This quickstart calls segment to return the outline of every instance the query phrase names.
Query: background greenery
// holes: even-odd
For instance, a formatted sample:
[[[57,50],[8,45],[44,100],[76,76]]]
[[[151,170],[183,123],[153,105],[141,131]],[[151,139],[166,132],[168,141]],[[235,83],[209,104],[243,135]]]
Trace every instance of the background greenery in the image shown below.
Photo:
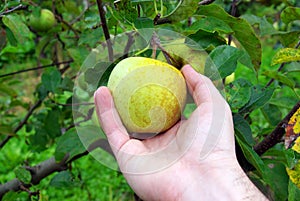
[[[93,93],[99,85],[105,85],[112,69],[119,60],[127,56],[152,56],[152,48],[157,49],[157,56],[167,52],[178,61],[173,64],[179,67],[188,60],[199,72],[207,75],[214,80],[220,77],[225,84],[224,94],[232,109],[235,122],[237,153],[240,164],[257,186],[272,200],[297,200],[300,196],[299,183],[295,182],[300,176],[299,168],[295,168],[299,162],[299,153],[284,146],[284,127],[289,122],[284,116],[293,114],[292,108],[300,101],[300,68],[299,64],[300,54],[298,50],[300,33],[300,2],[295,0],[280,1],[276,0],[204,1],[186,0],[182,1],[148,0],[95,1],[85,0],[42,0],[38,1],[4,0],[0,6],[0,144],[1,153],[0,158],[0,196],[4,200],[135,200],[134,194],[120,173],[100,163],[99,160],[107,159],[106,163],[111,164],[113,160],[102,140],[104,136],[96,120],[93,102]],[[154,38],[148,37],[143,28],[161,28],[177,32],[193,40],[197,45],[185,40],[179,42],[176,50],[168,48],[168,40],[158,34],[160,42],[152,44]],[[33,16],[39,18],[41,9],[48,9],[54,13],[56,22],[45,30],[37,30],[30,20]],[[48,174],[39,182],[35,182],[36,166],[52,157],[60,164],[60,168]],[[88,132],[86,144],[82,145],[75,128],[79,127]],[[8,181],[18,178],[20,183],[14,191],[4,191]],[[266,151],[257,146],[271,135],[280,137],[266,144]],[[220,76],[216,77],[212,76],[215,69],[210,68],[213,62]],[[113,53],[108,51],[110,44],[105,42],[109,38],[114,47]],[[189,104],[186,111],[187,115],[192,111],[193,104]],[[296,175],[288,175],[287,170],[296,170]],[[235,77],[230,83],[227,77],[233,73]],[[206,59],[202,52],[207,52],[212,60]],[[103,75],[99,80],[91,79],[96,75]],[[100,21],[100,14],[105,17]]]

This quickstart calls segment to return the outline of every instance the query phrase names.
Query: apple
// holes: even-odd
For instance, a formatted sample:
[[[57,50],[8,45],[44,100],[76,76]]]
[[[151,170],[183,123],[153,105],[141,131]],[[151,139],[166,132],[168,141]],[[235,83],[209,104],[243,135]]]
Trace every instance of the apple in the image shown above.
[[[40,32],[45,32],[49,30],[56,24],[56,20],[54,15],[50,10],[46,9],[41,9],[39,17],[32,14],[29,19],[29,24],[32,28],[34,30]]]
[[[185,105],[187,93],[185,79],[179,70],[170,64],[158,60],[142,57],[130,57],[121,61],[116,65],[111,74],[107,85],[111,92],[114,100],[115,106],[124,125],[129,133],[134,134],[152,135],[166,131],[176,123],[180,118]]]

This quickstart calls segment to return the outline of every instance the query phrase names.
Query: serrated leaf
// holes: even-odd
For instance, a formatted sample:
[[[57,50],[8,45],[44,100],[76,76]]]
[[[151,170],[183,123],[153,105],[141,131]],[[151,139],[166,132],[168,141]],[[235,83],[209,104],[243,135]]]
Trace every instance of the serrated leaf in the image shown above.
[[[290,88],[294,88],[295,86],[295,82],[292,80],[288,78],[288,77],[277,71],[265,71],[264,70],[263,75],[265,75],[269,77],[279,81],[280,82],[290,87]]]
[[[227,101],[229,104],[233,112],[236,112],[246,104],[247,104],[250,99],[251,93],[251,87],[252,87],[251,83],[244,79],[239,79],[237,80],[236,80],[229,85],[226,86],[226,95]]]
[[[32,177],[30,171],[27,170],[23,167],[17,167],[14,171],[14,172],[16,176],[16,178],[17,178],[22,182],[26,184],[29,184],[31,181]]]
[[[300,8],[293,7],[289,6],[290,7],[285,8],[282,12],[280,16],[281,20],[286,24],[287,24],[295,20],[299,20],[300,18]]]
[[[300,188],[300,163],[298,160],[298,162],[292,169],[286,168],[287,174],[288,174],[291,181],[299,188]]]
[[[211,16],[217,18],[225,23],[230,26],[230,28],[234,31],[233,36],[237,39],[247,52],[251,58],[251,60],[253,64],[255,69],[258,70],[260,66],[262,53],[260,40],[259,40],[250,24],[245,20],[241,18],[237,18],[230,15],[221,7],[215,4],[212,4],[204,6],[200,6],[197,12],[197,14],[207,16]]]
[[[19,16],[14,14],[10,14],[12,15],[7,15],[2,17],[2,22],[11,30],[14,35],[14,36],[18,42],[23,43],[25,42],[26,38],[30,33],[30,32],[27,26],[24,24]]]
[[[291,48],[285,48],[281,49],[276,53],[272,59],[271,65],[274,65],[283,63],[287,62],[300,61],[300,51],[299,49]]]
[[[210,59],[206,60],[205,69],[210,69],[212,66],[217,68],[220,76],[222,78],[224,78],[234,72],[237,66],[237,63],[240,57],[244,55],[243,51],[231,46],[225,45],[221,45],[223,46],[219,46],[212,51],[209,55]],[[205,74],[207,75],[213,80],[218,79],[219,75],[213,75]]]
[[[185,30],[186,32],[191,34],[195,33],[200,30],[201,30],[212,33],[216,31],[220,33],[224,33],[229,34],[233,32],[229,25],[225,24],[222,20],[220,20],[217,18],[208,16],[196,21],[189,27]]]
[[[199,1],[195,0],[181,0],[179,4],[174,11],[167,16],[165,16],[173,22],[177,22],[188,19],[190,17],[195,13],[198,7],[198,5]]]
[[[77,130],[73,128],[69,130],[63,135],[58,139],[57,146],[54,154],[56,161],[60,161],[64,158],[66,154],[69,154],[69,156],[68,160],[72,159],[75,156],[86,151],[86,150],[81,141],[76,131]]]

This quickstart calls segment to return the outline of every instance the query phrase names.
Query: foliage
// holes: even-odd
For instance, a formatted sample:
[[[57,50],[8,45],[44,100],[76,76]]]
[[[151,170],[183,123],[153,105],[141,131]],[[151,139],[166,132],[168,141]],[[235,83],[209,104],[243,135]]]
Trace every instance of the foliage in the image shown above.
[[[126,183],[122,175],[110,169],[117,169],[114,159],[111,155],[104,135],[97,121],[93,101],[93,93],[99,86],[106,85],[110,73],[117,62],[128,56],[156,57],[162,60],[168,58],[179,67],[182,63],[190,62],[196,70],[210,77],[226,98],[233,112],[238,159],[247,174],[267,196],[275,200],[294,200],[299,194],[299,139],[294,138],[287,150],[283,142],[284,127],[299,107],[300,91],[299,41],[300,31],[299,17],[300,13],[299,2],[294,0],[278,1],[251,1],[247,0],[233,1],[209,1],[208,5],[201,5],[200,1],[129,0],[115,1],[111,0],[95,1],[85,0],[45,1],[7,0],[0,5],[0,141],[1,154],[0,197],[7,200],[133,200],[133,193]],[[54,13],[57,22],[47,31],[38,32],[30,26],[29,20],[32,15],[37,16],[42,9],[47,9]],[[37,183],[33,174],[37,166],[53,156],[60,166]],[[15,178],[22,182],[22,189],[19,185],[16,193],[12,191],[3,193],[3,185]],[[235,81],[224,85],[226,77],[235,73]],[[105,21],[100,20],[98,7],[103,7],[105,12]],[[185,112],[189,115],[195,107],[190,102]],[[107,51],[112,45],[112,52]]]

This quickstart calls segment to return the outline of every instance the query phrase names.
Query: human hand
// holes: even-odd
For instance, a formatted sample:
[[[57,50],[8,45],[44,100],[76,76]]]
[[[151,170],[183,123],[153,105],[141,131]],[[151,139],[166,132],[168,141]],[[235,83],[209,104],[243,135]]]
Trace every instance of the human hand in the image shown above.
[[[131,139],[122,123],[114,106],[112,97],[108,88],[104,87],[100,87],[95,94],[95,99],[96,107],[101,126],[106,134],[110,145],[119,165],[120,169],[131,187],[143,200],[200,200],[221,200],[241,200],[245,198],[249,200],[264,200],[265,198],[251,182],[244,173],[240,167],[235,156],[234,137],[234,132],[231,111],[227,103],[213,84],[208,78],[195,72],[188,64],[181,69],[184,76],[190,93],[192,95],[197,107],[188,120],[182,120],[175,125],[165,133],[143,141],[135,139]]]

